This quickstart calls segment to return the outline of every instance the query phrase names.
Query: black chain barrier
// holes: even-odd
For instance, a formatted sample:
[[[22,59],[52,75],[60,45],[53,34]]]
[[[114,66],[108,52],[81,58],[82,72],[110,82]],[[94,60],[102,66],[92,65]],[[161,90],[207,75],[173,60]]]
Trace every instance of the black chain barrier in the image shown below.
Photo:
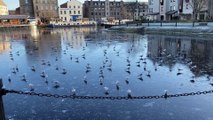
[[[132,96],[129,94],[126,96],[85,96],[71,95],[67,95],[51,94],[40,93],[32,92],[28,92],[12,90],[1,89],[0,92],[1,95],[6,95],[7,93],[23,95],[35,96],[42,97],[48,97],[57,98],[61,98],[66,99],[64,98],[75,99],[91,99],[95,100],[99,99],[114,100],[123,100],[144,99],[163,99],[172,98],[188,96],[192,96],[201,95],[212,94],[213,92],[213,90],[205,91],[201,91],[185,93],[175,94],[167,94],[167,91],[164,95],[148,96]]]

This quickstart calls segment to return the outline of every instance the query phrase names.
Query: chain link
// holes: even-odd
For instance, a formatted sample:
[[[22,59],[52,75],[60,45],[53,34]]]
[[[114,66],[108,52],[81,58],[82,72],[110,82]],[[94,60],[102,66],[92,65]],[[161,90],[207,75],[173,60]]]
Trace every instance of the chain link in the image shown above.
[[[128,100],[151,99],[164,99],[180,97],[191,96],[201,95],[212,94],[213,92],[213,90],[205,91],[201,91],[186,93],[173,94],[169,94],[165,93],[164,95],[150,96],[84,96],[70,95],[66,95],[52,94],[40,93],[32,92],[28,92],[12,90],[1,89],[0,91],[0,95],[6,95],[7,93],[23,95],[35,96],[42,97],[63,98],[63,99],[67,98],[72,99],[91,99],[96,100],[100,99],[107,100]]]

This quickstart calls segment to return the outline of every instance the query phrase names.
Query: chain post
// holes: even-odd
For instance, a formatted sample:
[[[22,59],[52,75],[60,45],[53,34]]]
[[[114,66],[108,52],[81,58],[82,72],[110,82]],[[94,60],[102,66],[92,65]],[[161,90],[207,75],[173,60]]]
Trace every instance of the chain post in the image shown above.
[[[3,95],[2,90],[3,92],[2,86],[3,88],[3,81],[1,77],[0,80],[0,93],[1,91],[0,98],[0,119],[2,120],[6,120],[5,117],[4,107],[3,102],[3,98],[2,97]]]

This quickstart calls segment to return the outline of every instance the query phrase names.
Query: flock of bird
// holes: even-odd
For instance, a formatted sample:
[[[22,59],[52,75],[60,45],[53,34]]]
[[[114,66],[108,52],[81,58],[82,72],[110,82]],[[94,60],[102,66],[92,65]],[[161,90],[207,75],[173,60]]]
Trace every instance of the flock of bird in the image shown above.
[[[130,82],[129,77],[132,73],[132,69],[138,68],[142,68],[142,71],[136,76],[138,80],[143,81],[146,79],[152,79],[152,71],[158,71],[159,67],[164,65],[171,61],[174,63],[178,61],[183,61],[192,69],[197,69],[197,66],[189,59],[183,57],[183,53],[180,52],[176,57],[172,56],[166,49],[162,50],[158,55],[162,57],[157,57],[153,58],[151,53],[144,54],[140,54],[137,59],[137,61],[133,61],[130,56],[133,51],[134,47],[134,40],[130,40],[132,44],[130,48],[127,51],[127,57],[123,60],[127,63],[124,65],[125,69],[123,70],[126,78],[124,81],[115,81],[115,89],[119,91],[121,89],[120,82],[123,82],[128,85]],[[101,65],[97,64],[92,64],[98,66],[99,66],[99,71],[98,75],[99,81],[100,86],[103,86],[103,90],[105,95],[110,95],[110,88],[104,85],[105,75],[105,71],[113,72],[113,67],[117,65],[113,61],[115,57],[120,57],[124,54],[119,50],[118,51],[116,44],[112,41],[105,43],[96,43],[96,47],[101,47],[103,51],[102,54],[103,61]],[[45,70],[41,70],[37,66],[54,67],[55,71],[59,71],[60,75],[67,75],[68,71],[67,69],[55,64],[57,62],[60,60],[60,56],[54,56],[53,61],[44,59],[40,61],[38,61],[38,65],[33,65],[29,67],[29,70],[40,75],[40,78],[47,84],[51,83],[54,88],[58,88],[61,87],[61,81],[55,80],[48,80],[48,74]],[[84,60],[85,63],[87,63],[84,69],[85,71],[82,82],[86,85],[89,83],[87,75],[94,69],[88,61],[86,55],[91,53],[86,52],[88,46],[83,46],[80,53],[83,52],[83,54],[77,56],[71,52],[73,48],[73,43],[67,43],[65,49],[61,51],[65,56],[69,56],[70,61],[74,62],[76,64],[81,64],[81,60]],[[23,52],[19,51],[15,52],[11,46],[11,50],[9,52],[9,57],[12,62],[17,65],[11,69],[11,74],[9,74],[7,79],[9,83],[13,82],[11,75],[15,75],[20,72],[20,65],[16,61],[14,56],[18,57],[22,57]],[[149,58],[154,60],[157,64],[155,64],[154,68],[153,66],[154,70],[148,70],[151,69],[147,67],[148,61]],[[27,52],[28,55],[32,55],[38,51],[39,47],[34,48],[30,48]],[[57,46],[48,46],[52,48],[51,49],[50,53],[54,53],[61,52]],[[28,79],[25,73],[21,73],[20,80],[24,82],[28,82]],[[179,76],[183,74],[183,69],[178,67],[176,75]],[[28,87],[30,91],[34,91],[35,87],[32,83],[28,83]],[[72,88],[71,93],[75,96],[77,91],[75,88]],[[196,83],[195,76],[192,76],[191,83]],[[131,96],[131,91],[129,88],[126,92],[129,97]],[[207,77],[210,81],[211,77],[208,75]],[[114,53],[114,58],[110,57]],[[144,49],[148,46],[144,45]],[[108,44],[104,47],[102,47],[106,44]],[[213,83],[209,84],[213,85]]]

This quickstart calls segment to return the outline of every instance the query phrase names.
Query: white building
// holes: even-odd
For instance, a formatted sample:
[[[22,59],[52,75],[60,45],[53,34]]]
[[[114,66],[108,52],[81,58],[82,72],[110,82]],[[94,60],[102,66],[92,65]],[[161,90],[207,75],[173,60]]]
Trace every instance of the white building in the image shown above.
[[[187,20],[191,19],[193,11],[192,6],[190,4],[190,0],[183,0],[182,7],[181,19],[186,20]]]
[[[1,0],[0,1],[0,15],[9,15],[9,12],[6,4]]]
[[[60,17],[61,21],[66,22],[81,21],[83,17],[83,13],[82,12],[83,10],[82,5],[83,7],[82,3],[76,0],[71,0],[67,2],[61,5],[60,4],[59,13],[59,19]]]
[[[149,0],[149,19],[152,20],[174,20],[178,19],[187,20],[191,19],[192,14],[193,12],[191,4],[191,0]]]
[[[160,16],[159,13],[160,15],[160,0],[148,0],[149,9],[148,10],[148,14],[147,15],[149,16],[147,16],[149,20],[159,20]]]

